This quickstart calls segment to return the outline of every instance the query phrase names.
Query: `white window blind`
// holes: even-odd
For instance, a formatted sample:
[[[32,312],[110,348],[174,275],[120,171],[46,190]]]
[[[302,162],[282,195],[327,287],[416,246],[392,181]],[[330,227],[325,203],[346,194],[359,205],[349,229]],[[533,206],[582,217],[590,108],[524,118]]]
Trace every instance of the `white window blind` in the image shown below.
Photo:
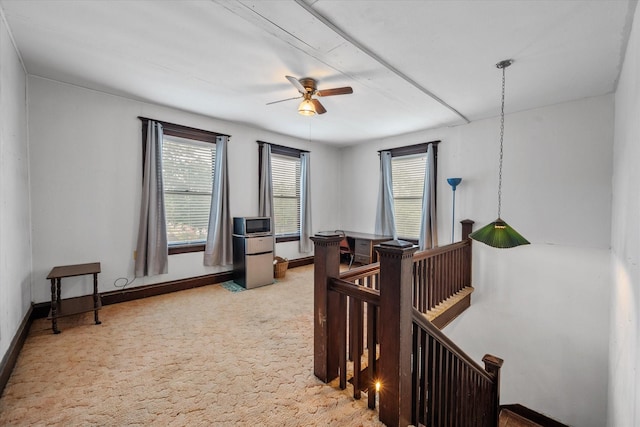
[[[300,171],[301,167],[300,158],[276,154],[272,154],[271,158],[272,168],[273,200],[275,231],[275,235],[300,234]]]
[[[215,144],[170,136],[165,136],[163,142],[163,172],[167,229],[169,245],[197,243],[206,241],[209,216],[215,159]]]
[[[396,226],[396,230],[399,237],[417,239],[420,232],[420,222],[422,206],[422,199],[426,165],[426,153],[423,154],[402,156],[392,158],[392,177],[394,200],[394,210]]]

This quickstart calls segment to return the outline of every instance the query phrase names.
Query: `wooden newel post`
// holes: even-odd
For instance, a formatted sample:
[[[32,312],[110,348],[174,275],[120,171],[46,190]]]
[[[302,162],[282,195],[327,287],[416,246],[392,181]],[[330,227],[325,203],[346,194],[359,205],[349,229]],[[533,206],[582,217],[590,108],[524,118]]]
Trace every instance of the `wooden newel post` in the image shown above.
[[[465,219],[460,221],[461,225],[462,225],[461,240],[465,240],[469,238],[469,233],[471,235],[474,222],[474,221],[469,219]]]
[[[390,427],[411,425],[412,391],[411,357],[412,349],[412,279],[413,255],[419,248],[408,241],[394,240],[376,246],[379,255],[380,269],[380,323],[379,338],[380,342],[379,381],[380,385],[379,398],[379,420]]]
[[[314,374],[321,380],[327,383],[336,378],[339,372],[339,349],[338,345],[339,331],[339,315],[338,311],[339,301],[339,295],[335,292],[329,292],[328,288],[331,278],[339,278],[339,265],[340,261],[339,244],[343,237],[334,233],[319,233],[310,238],[315,244],[314,254]]]
[[[493,408],[492,421],[492,425],[497,426],[499,425],[500,389],[500,371],[504,361],[501,359],[495,356],[487,354],[482,359],[485,365],[485,371],[493,375],[495,379],[494,398],[495,403]]]
[[[472,248],[469,236],[472,232],[474,221],[469,219],[465,219],[460,221],[462,227],[461,234],[461,241],[469,241],[469,245],[465,248],[464,252],[463,270],[462,268],[463,279],[466,286],[472,286]]]

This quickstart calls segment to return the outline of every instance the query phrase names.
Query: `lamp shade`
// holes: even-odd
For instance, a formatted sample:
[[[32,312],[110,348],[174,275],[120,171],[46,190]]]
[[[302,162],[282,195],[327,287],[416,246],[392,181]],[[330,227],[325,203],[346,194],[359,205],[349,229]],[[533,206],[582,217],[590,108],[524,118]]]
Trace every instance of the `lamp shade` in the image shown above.
[[[499,248],[511,248],[531,243],[527,240],[500,218],[498,218],[493,222],[470,234],[469,237],[474,240],[484,243],[492,247]]]
[[[298,111],[300,114],[310,116],[315,115],[316,113],[315,107],[313,103],[310,99],[305,98],[301,103],[299,106]]]
[[[447,180],[448,184],[452,187],[452,191],[455,191],[458,184],[459,186],[460,182],[461,184],[462,178],[447,178]]]

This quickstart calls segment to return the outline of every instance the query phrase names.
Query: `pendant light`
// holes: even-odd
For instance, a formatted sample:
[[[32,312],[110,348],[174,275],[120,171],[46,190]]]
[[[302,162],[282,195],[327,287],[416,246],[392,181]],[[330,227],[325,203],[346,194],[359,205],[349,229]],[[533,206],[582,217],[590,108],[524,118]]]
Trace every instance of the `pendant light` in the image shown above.
[[[502,69],[502,96],[501,111],[500,134],[499,174],[498,193],[498,218],[493,222],[470,234],[469,237],[475,240],[496,248],[510,248],[531,243],[522,236],[505,222],[501,217],[501,197],[502,175],[503,152],[504,122],[505,88],[505,69],[513,63],[513,60],[509,59],[500,62],[496,64],[497,68]]]

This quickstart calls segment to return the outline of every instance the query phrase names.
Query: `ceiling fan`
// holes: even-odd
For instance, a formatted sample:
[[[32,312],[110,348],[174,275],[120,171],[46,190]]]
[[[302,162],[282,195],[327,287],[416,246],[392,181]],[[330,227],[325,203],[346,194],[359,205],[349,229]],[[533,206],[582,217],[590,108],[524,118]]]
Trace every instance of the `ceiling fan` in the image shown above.
[[[317,82],[315,79],[306,77],[304,78],[297,79],[291,76],[285,76],[289,81],[298,91],[302,95],[295,97],[267,103],[267,105],[273,104],[290,100],[304,98],[298,108],[298,112],[303,115],[309,115],[322,114],[326,113],[326,110],[319,100],[313,97],[314,95],[320,97],[348,94],[354,93],[351,87],[344,87],[321,90],[317,90]]]

